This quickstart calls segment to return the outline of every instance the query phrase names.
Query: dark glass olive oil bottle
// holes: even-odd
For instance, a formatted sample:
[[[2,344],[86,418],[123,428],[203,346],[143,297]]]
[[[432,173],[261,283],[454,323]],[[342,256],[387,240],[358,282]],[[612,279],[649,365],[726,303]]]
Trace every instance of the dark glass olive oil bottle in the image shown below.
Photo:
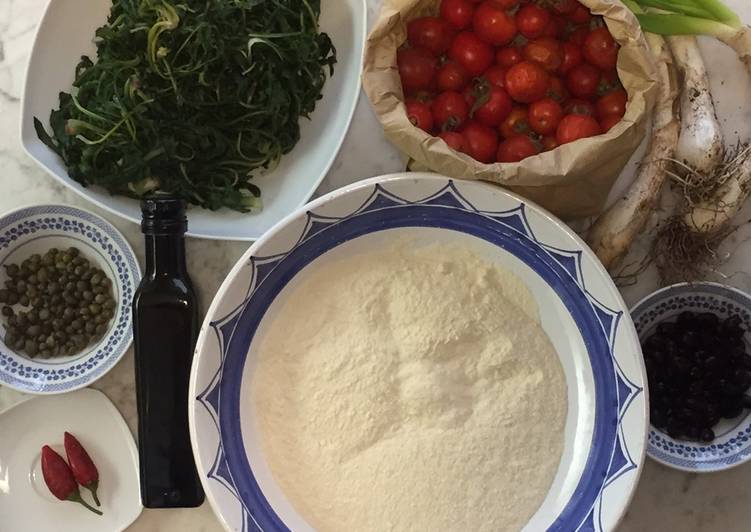
[[[196,507],[203,503],[204,496],[192,454],[188,424],[188,386],[193,353],[199,328],[197,300],[186,268],[184,235],[187,227],[184,202],[173,197],[158,196],[142,201],[142,225],[146,246],[146,271],[133,299],[133,317],[138,418],[141,498],[144,506],[150,508]]]

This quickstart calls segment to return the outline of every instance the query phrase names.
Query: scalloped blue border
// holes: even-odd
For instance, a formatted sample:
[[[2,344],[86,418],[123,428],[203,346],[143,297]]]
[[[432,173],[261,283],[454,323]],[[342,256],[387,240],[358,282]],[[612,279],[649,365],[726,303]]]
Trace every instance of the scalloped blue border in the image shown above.
[[[110,331],[104,343],[84,357],[62,364],[54,360],[30,360],[15,354],[0,343],[0,383],[30,393],[59,393],[76,389],[93,381],[106,372],[122,357],[129,347],[132,337],[130,303],[140,278],[140,269],[131,248],[116,228],[96,215],[74,207],[62,205],[39,205],[20,209],[4,216],[0,221],[0,249],[5,249],[39,232],[59,234],[83,240],[83,243],[96,249],[114,265],[120,298],[119,318]]]
[[[627,379],[612,354],[615,337],[622,314],[609,309],[598,301],[586,290],[581,269],[581,250],[562,250],[540,243],[532,232],[522,203],[516,208],[501,212],[480,211],[464,198],[450,179],[444,188],[419,201],[406,200],[388,191],[387,185],[375,184],[370,196],[358,209],[344,217],[321,216],[308,211],[306,225],[297,242],[288,252],[268,257],[251,257],[251,277],[248,294],[243,304],[224,317],[211,323],[219,340],[222,364],[205,390],[196,398],[210,414],[220,435],[216,456],[207,476],[219,482],[241,503],[243,510],[242,530],[283,531],[288,530],[267,502],[255,480],[244,450],[239,419],[240,381],[247,351],[257,327],[274,298],[292,277],[315,258],[339,244],[365,234],[395,227],[417,226],[438,227],[464,232],[486,240],[512,253],[531,267],[552,286],[574,318],[588,351],[595,379],[596,394],[593,442],[586,466],[572,497],[549,530],[567,531],[602,530],[602,491],[616,479],[638,467],[625,444],[622,423],[623,417],[642,388]]]

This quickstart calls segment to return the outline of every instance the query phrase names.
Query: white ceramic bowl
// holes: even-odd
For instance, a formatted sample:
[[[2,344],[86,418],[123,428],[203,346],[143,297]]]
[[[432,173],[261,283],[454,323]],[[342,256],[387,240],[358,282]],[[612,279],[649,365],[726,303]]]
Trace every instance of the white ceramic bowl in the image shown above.
[[[255,240],[285,216],[306,202],[329,170],[346,134],[358,99],[366,25],[365,0],[323,0],[320,21],[321,29],[329,34],[338,52],[334,76],[325,83],[322,100],[318,101],[310,120],[301,119],[301,139],[292,152],[284,156],[276,170],[253,180],[262,190],[263,210],[256,213],[238,213],[225,208],[215,212],[199,208],[189,209],[189,235],[214,239]],[[82,196],[113,213],[134,222],[140,222],[139,203],[133,199],[111,195],[100,187],[84,187],[69,177],[61,159],[38,139],[33,126],[33,118],[37,117],[47,126],[51,109],[58,108],[58,92],[69,92],[74,78],[74,69],[82,54],[95,58],[94,31],[105,22],[111,6],[111,0],[51,0],[38,28],[27,71],[22,106],[21,134],[23,147],[31,158],[58,180]]]
[[[6,281],[7,275],[3,265],[13,263],[17,264],[35,253],[42,254],[52,247],[63,249],[76,246],[86,258],[104,270],[112,281],[113,292],[118,304],[108,332],[99,342],[72,356],[43,359],[39,358],[31,359],[14,352],[1,341],[5,336],[4,326],[0,323],[0,383],[25,393],[42,394],[63,393],[87,386],[101,377],[115,365],[126,352],[132,341],[131,301],[140,280],[140,270],[133,250],[118,230],[107,221],[92,213],[75,207],[60,205],[38,205],[15,210],[0,217],[0,285]]]
[[[562,461],[548,495],[524,530],[612,530],[623,515],[636,485],[643,460],[647,427],[647,407],[641,351],[633,325],[613,282],[588,248],[562,223],[544,211],[499,188],[478,182],[456,181],[430,174],[403,174],[364,181],[326,195],[294,213],[257,241],[239,261],[216,294],[201,331],[192,372],[189,412],[194,453],[207,496],[227,530],[308,531],[312,528],[299,516],[274,481],[260,449],[251,397],[251,376],[259,344],[255,336],[275,300],[284,300],[288,281],[293,278],[297,285],[344,254],[386,245],[402,234],[421,242],[443,241],[463,243],[518,275],[529,287],[541,311],[541,322],[559,354],[567,382],[568,405]]]
[[[716,472],[740,465],[751,460],[751,411],[746,410],[736,419],[723,419],[715,428],[716,438],[712,443],[694,442],[674,439],[664,432],[650,425],[647,452],[652,459],[673,468],[690,472]],[[658,323],[674,320],[682,311],[713,312],[723,319],[735,314],[741,318],[746,331],[751,331],[751,296],[735,288],[711,282],[682,283],[666,287],[651,294],[636,304],[631,313],[640,338],[644,340],[653,333]],[[748,349],[751,344],[751,333],[746,332],[745,341]]]

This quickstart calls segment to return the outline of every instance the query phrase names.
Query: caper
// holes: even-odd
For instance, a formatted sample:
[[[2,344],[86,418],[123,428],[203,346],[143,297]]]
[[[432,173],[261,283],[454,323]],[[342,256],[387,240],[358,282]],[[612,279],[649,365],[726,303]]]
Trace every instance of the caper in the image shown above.
[[[16,291],[16,289],[14,281],[10,279],[9,279],[4,282],[4,284],[5,288],[11,293]]]
[[[64,298],[65,302],[70,305],[74,305],[77,303],[78,299],[73,295],[69,293],[65,293]]]
[[[116,303],[114,299],[107,299],[104,304],[104,308],[106,309],[113,310],[116,308]]]
[[[6,303],[9,305],[14,305],[18,303],[19,301],[19,295],[14,292],[9,292],[8,297]]]
[[[18,265],[14,264],[8,264],[10,265],[5,265],[6,272],[9,277],[14,278],[18,276],[20,272],[20,269]]]
[[[45,321],[49,319],[50,318],[50,314],[48,309],[43,309],[39,311],[39,319],[43,321]]]
[[[26,316],[30,324],[37,324],[38,320],[38,313],[39,312],[34,309],[32,309],[32,310],[28,312]]]
[[[11,306],[6,305],[2,307],[2,315],[6,317],[14,316],[14,312]]]
[[[64,270],[66,266],[66,264],[61,260],[57,260],[55,263],[55,268],[58,270]]]
[[[47,281],[48,279],[48,274],[46,269],[42,268],[41,270],[40,268],[36,275],[38,282],[43,283]]]
[[[67,252],[64,252],[60,257],[60,261],[67,266],[71,261],[72,259],[71,255]]]
[[[70,326],[71,326],[73,330],[80,330],[83,326],[83,321],[79,319],[75,319],[71,322]]]
[[[10,331],[6,331],[4,341],[7,346],[11,346],[14,345],[18,336],[11,332]]]
[[[27,339],[25,342],[24,347],[26,352],[32,357],[36,355],[38,351],[37,345],[33,340]]]
[[[96,286],[100,284],[104,277],[101,272],[102,271],[98,271],[92,276],[91,281],[92,286]]]
[[[106,332],[107,328],[105,324],[98,324],[95,330],[96,335],[99,336],[103,335]]]
[[[17,315],[13,314],[15,315],[12,315],[7,318],[7,323],[9,327],[15,327],[17,324]]]
[[[26,294],[22,294],[19,298],[19,304],[23,306],[29,306],[30,302],[29,296]]]
[[[89,302],[93,301],[95,297],[95,294],[91,291],[87,290],[82,293],[82,297],[84,301]]]
[[[16,284],[16,291],[20,294],[26,292],[27,288],[27,283],[23,280],[19,280]]]
[[[37,324],[33,325],[31,325],[27,330],[27,335],[32,336],[36,336],[40,334],[42,330],[41,326]]]
[[[27,288],[26,293],[30,298],[35,297],[38,293],[37,287],[33,284],[30,284]]]
[[[7,303],[9,295],[9,291],[6,289],[0,289],[0,303]]]

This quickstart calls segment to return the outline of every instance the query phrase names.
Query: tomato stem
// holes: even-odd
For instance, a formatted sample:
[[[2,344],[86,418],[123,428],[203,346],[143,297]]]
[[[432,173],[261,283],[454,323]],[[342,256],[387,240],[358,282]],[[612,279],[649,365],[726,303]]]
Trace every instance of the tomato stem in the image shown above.
[[[79,491],[71,493],[68,498],[69,501],[79,503],[92,512],[100,516],[104,515],[101,511],[93,507],[84,501],[81,496]]]

